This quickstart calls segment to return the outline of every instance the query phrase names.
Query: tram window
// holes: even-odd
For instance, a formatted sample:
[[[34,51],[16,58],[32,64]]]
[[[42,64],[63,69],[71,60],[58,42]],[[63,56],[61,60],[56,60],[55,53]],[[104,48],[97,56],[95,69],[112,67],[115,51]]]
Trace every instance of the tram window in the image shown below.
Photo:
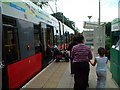
[[[5,55],[3,56],[8,63],[12,63],[15,62],[15,61],[20,59],[19,56],[18,42],[17,29],[9,27],[7,27],[3,26],[4,34],[4,50],[5,54],[4,52]]]
[[[58,33],[58,30],[56,30],[56,33]]]
[[[53,44],[53,27],[49,26],[47,26],[47,43],[51,48]]]
[[[40,33],[39,28],[40,30],[39,26],[35,25],[34,26],[34,40],[35,48],[35,52],[36,54],[41,52],[41,48],[42,44],[40,40]]]
[[[8,24],[9,25],[16,26],[16,20],[9,18],[5,18],[7,17],[3,16],[3,24]]]

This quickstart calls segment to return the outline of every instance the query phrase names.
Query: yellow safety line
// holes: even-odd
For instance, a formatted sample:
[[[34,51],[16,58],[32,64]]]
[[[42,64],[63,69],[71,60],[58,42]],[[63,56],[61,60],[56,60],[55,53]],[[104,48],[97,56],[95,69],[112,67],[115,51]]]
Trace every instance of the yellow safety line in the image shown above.
[[[54,59],[52,59],[52,60],[47,63],[51,63]]]
[[[12,44],[10,45],[5,45],[5,47],[14,46],[17,44]]]

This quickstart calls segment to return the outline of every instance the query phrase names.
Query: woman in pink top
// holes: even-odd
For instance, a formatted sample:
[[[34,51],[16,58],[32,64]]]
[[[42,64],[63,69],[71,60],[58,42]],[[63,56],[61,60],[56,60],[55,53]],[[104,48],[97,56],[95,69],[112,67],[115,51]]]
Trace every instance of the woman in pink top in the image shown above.
[[[88,77],[90,68],[89,67],[89,60],[92,59],[92,54],[90,48],[88,46],[84,45],[84,39],[83,35],[79,34],[77,36],[77,42],[78,44],[74,46],[73,47],[71,52],[71,56],[73,59],[73,64],[74,78],[74,83],[75,81],[74,85],[74,89],[76,90],[77,89],[81,89],[82,87],[82,90],[86,90],[86,89],[88,82]]]

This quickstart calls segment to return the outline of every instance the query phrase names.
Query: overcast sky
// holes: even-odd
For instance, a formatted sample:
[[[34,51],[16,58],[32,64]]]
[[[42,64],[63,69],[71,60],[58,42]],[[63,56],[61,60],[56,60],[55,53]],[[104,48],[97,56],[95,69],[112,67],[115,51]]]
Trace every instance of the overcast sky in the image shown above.
[[[65,16],[70,19],[70,20],[75,22],[76,28],[77,26],[80,30],[81,33],[84,29],[83,28],[83,21],[89,21],[88,17],[86,16],[92,16],[91,20],[90,20],[91,22],[96,21],[97,23],[99,16],[99,0],[58,0],[57,3],[57,11],[59,12],[63,12],[64,16]],[[118,1],[120,0],[101,0],[101,22],[110,22],[114,19],[118,17]],[[49,0],[49,3],[53,10],[55,11],[55,3]],[[49,7],[47,10],[47,12],[51,14],[52,12]]]

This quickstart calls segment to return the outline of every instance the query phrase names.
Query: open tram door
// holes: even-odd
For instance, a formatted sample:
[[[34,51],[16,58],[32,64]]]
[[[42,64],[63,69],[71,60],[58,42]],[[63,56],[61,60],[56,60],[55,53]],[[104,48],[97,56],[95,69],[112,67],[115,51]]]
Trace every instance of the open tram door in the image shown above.
[[[41,34],[42,48],[42,53],[43,57],[42,64],[43,68],[47,66],[52,60],[53,53],[52,50],[54,38],[52,37],[54,36],[53,31],[53,27],[49,25],[44,24],[46,23],[41,23]]]
[[[52,51],[54,40],[54,36],[53,27],[49,25],[47,25],[47,37],[46,35],[47,39],[47,56],[48,62],[49,64],[52,59],[53,57],[53,49]]]

